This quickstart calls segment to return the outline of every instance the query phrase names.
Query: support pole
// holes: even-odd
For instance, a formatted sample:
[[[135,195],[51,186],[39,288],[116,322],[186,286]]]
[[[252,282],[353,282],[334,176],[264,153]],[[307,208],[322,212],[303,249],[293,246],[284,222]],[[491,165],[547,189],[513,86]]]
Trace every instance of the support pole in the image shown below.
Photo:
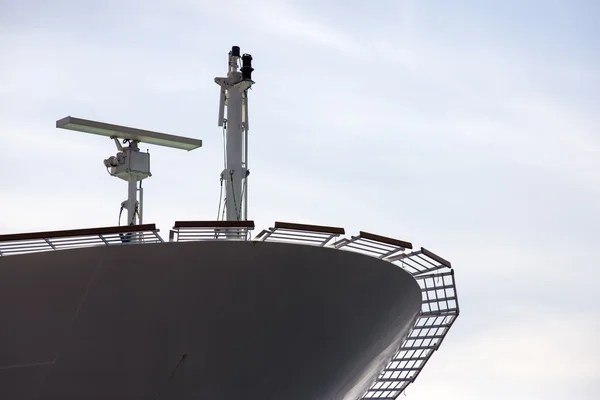
[[[137,178],[130,176],[128,182],[128,193],[127,206],[128,216],[127,225],[136,225],[136,221],[135,212],[137,200]],[[136,141],[131,141],[129,146],[127,149],[128,157],[132,158],[132,153],[139,151],[138,145]]]
[[[244,220],[248,220],[248,178],[249,174],[248,159],[248,135],[247,118],[246,120],[246,125],[244,128],[244,152],[245,150],[244,163],[245,174],[244,181],[244,186],[243,190],[244,194],[244,210],[243,212]],[[247,107],[247,99],[246,101],[245,107]]]
[[[143,223],[143,194],[142,181],[139,181],[139,190],[138,188],[139,194],[139,198],[138,217],[138,221],[141,226]]]
[[[227,124],[226,141],[227,147],[226,152],[227,156],[226,177],[227,184],[226,197],[226,216],[227,220],[234,221],[241,219],[242,209],[242,180],[244,172],[242,169],[243,141],[242,118],[242,94],[238,87],[233,86],[228,90],[227,109]]]
[[[127,225],[136,225],[135,216],[135,211],[137,192],[137,180],[131,178],[128,182],[128,195],[127,206],[128,216]]]
[[[251,64],[252,56],[248,54],[241,55],[239,47],[233,46],[229,54],[228,65],[228,73],[226,78],[215,78],[215,82],[221,87],[218,125],[223,126],[225,122],[225,106],[227,110],[226,125],[226,166],[221,176],[226,184],[225,198],[226,220],[234,221],[247,219],[247,181],[248,139],[247,135],[248,127],[247,97],[249,89],[253,83],[251,76],[253,69]],[[242,67],[238,68],[241,60]]]

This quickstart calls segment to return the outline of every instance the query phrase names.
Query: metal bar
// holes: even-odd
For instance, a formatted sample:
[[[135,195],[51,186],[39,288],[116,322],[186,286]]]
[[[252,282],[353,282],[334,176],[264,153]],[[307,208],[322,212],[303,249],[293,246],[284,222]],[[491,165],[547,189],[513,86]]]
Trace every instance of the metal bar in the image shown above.
[[[273,235],[286,236],[293,238],[297,237],[300,238],[310,238],[314,239],[323,240],[326,236],[321,235],[317,234],[294,231],[282,230],[277,229],[273,231]]]
[[[431,274],[423,276],[419,276],[413,277],[418,281],[419,281],[431,278],[432,279],[438,278],[440,277],[453,276],[453,272],[452,271],[448,271],[450,272],[447,272]]]
[[[428,359],[428,357],[417,357],[413,358],[401,358],[403,359],[397,358],[399,359],[393,358],[391,362],[399,362],[418,361],[423,361]]]
[[[373,253],[374,254],[381,255],[383,250],[379,248],[359,243],[358,241],[354,241],[347,244],[343,247],[346,247],[365,252]],[[357,247],[359,246],[364,246],[362,247]],[[373,250],[369,249],[372,248]]]
[[[173,228],[247,228],[251,230],[255,228],[255,224],[253,220],[231,220],[227,221],[176,221]]]
[[[242,233],[248,231],[248,228],[243,228],[235,227],[231,228],[215,227],[209,228],[175,228],[174,230],[181,234],[208,234],[213,235],[215,232],[220,233],[226,233],[237,232]]]
[[[302,231],[316,232],[337,234],[340,235],[345,234],[344,228],[338,227],[325,226],[315,225],[311,225],[294,223],[282,222],[276,221],[274,225],[275,230],[276,228]]]
[[[343,238],[331,244],[331,246],[337,249],[347,245],[350,241],[350,240],[346,238]]]
[[[421,301],[424,303],[443,303],[448,301],[448,300],[452,301],[457,299],[454,297],[448,297],[450,298],[437,299],[439,298],[433,299],[429,299]]]
[[[386,374],[388,372],[408,372],[417,371],[421,369],[422,368],[420,365],[419,367],[415,367],[399,368],[386,368],[385,370]]]
[[[407,264],[404,260],[400,262],[400,267],[406,270],[406,267],[410,268],[415,271],[414,273],[410,271],[406,271],[412,274],[413,276],[418,275],[420,271],[415,267],[408,263]]]
[[[388,261],[393,262],[393,261],[397,261],[401,260],[405,258],[409,258],[414,256],[417,255],[421,254],[421,253],[420,249],[419,251],[414,251],[410,253],[405,253],[388,258],[387,262]]]
[[[436,324],[434,325],[428,325],[418,326],[414,326],[413,329],[436,329],[447,328],[451,325],[449,324]]]
[[[315,244],[319,244],[323,241],[322,240],[309,238],[300,239],[296,238],[284,237],[273,235],[269,238],[275,241],[286,242],[295,242],[293,243],[303,242]]]
[[[393,245],[377,241],[372,240],[361,236],[362,235],[358,235],[358,236],[353,237],[354,241],[355,244],[359,244],[361,245],[379,249],[382,251],[387,251],[393,249],[401,249],[401,248]]]
[[[159,234],[159,230],[157,229],[158,230],[153,230],[152,233],[158,240],[159,242],[164,243],[164,241],[160,235]]]
[[[423,268],[424,269],[420,269],[416,268],[422,272],[425,271],[427,271],[430,267],[427,266],[422,264],[414,258],[418,258],[418,255],[417,257],[409,259],[410,260],[403,260],[404,263],[408,264],[409,261]],[[433,266],[437,267],[438,266],[434,264]]]
[[[407,339],[408,340],[412,340],[435,339],[441,339],[446,335],[429,335],[425,334],[427,335],[408,336]]]
[[[402,248],[409,249],[413,248],[412,243],[404,241],[387,237],[366,232],[360,230],[359,235],[360,237],[378,242],[384,243]]]
[[[19,243],[13,244],[9,246],[1,246],[4,248],[5,252],[17,251],[31,249],[47,249],[48,247],[46,243],[44,242],[39,242],[37,243],[33,243],[21,244]]]
[[[104,245],[109,245],[109,243],[104,237],[102,234],[100,234],[98,235],[101,240],[106,244]]]
[[[443,285],[445,286],[440,286],[436,287],[436,290],[449,289],[455,288],[454,287],[454,285]],[[427,289],[422,288],[424,289],[421,289],[422,293],[423,292]]]
[[[455,312],[457,316],[458,315],[457,311],[459,310],[455,307],[454,308],[450,308],[446,310],[439,310],[422,312],[421,315],[424,316],[439,316],[454,315]]]
[[[262,236],[266,234],[268,234],[267,237],[270,236],[271,231],[264,229],[266,230],[262,230],[255,238],[255,240],[261,239]]]
[[[321,247],[323,247],[330,241],[334,238],[340,235],[335,234],[332,234],[330,235],[329,235],[327,239],[322,242]]]
[[[401,350],[406,350],[404,351],[413,350],[437,350],[437,345],[431,345],[427,346],[423,346],[405,347],[401,347]]]
[[[422,247],[421,248],[421,252],[428,257],[429,257],[438,262],[448,267],[448,268],[452,268],[451,263],[443,258],[428,250]]]
[[[404,251],[404,249],[400,248],[396,248],[398,249],[393,249],[389,251],[389,252],[385,254],[380,257],[381,259],[385,259],[392,256],[396,253],[399,252]]]
[[[377,381],[380,382],[410,382],[412,383],[414,379],[413,377],[407,377],[403,378],[378,378]],[[380,391],[387,391],[385,390],[377,389]],[[395,390],[388,390],[391,391],[397,391]]]
[[[417,276],[418,275],[427,273],[436,271],[442,269],[449,268],[443,265],[439,265],[439,266],[432,268],[426,269],[428,270],[419,271],[418,273],[414,274],[413,275],[413,276]]]
[[[270,239],[274,239],[281,240],[290,241],[309,242],[320,243],[324,240],[320,239],[322,238],[308,237],[281,235],[279,235],[276,233],[272,235],[271,234]]]

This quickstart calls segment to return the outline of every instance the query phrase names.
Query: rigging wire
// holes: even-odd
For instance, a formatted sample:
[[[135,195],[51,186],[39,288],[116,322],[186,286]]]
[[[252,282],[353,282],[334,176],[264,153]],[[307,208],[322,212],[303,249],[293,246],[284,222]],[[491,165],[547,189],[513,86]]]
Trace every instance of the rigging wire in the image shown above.
[[[223,140],[223,154],[224,170],[227,166],[226,143],[226,133],[227,121],[228,120],[224,119],[222,132]],[[221,189],[220,187],[219,205],[218,203],[217,222],[221,213],[221,207],[223,207],[223,216],[225,212],[225,205],[223,205],[223,176],[221,173],[220,183]],[[224,216],[222,219],[224,220]]]
[[[133,215],[132,216],[132,220],[130,221],[130,225],[135,225],[135,221],[136,215],[139,219],[139,202],[136,201]]]
[[[118,226],[122,226],[120,225],[121,223],[121,218],[124,207],[122,206],[121,206],[119,214],[118,222]]]
[[[247,171],[246,178],[244,178],[244,183],[242,188],[241,197],[240,212],[238,215],[238,220],[240,220],[242,209],[242,203],[244,200],[244,194],[246,189],[247,177],[249,175]],[[247,220],[247,215],[246,218]]]
[[[223,178],[221,175],[220,182],[220,194],[218,207],[217,218],[216,218],[218,222],[220,216],[222,203],[223,191]]]
[[[140,203],[136,202],[134,212],[132,218],[134,219],[131,221],[129,221],[128,225],[134,225],[135,217],[137,216],[139,219],[139,204]],[[125,208],[126,207],[122,206],[120,208],[118,222],[118,226],[121,226],[121,223],[122,213]]]
[[[235,212],[236,215],[238,220],[239,220],[239,215],[237,206],[236,202],[235,193],[235,189],[233,185],[233,176],[234,170],[230,171],[230,179],[232,191],[233,200]]]

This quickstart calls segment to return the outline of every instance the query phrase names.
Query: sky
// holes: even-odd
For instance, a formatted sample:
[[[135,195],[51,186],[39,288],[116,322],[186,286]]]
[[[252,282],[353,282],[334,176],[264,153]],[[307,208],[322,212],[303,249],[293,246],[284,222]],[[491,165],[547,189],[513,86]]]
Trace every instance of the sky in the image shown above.
[[[144,182],[144,221],[157,223],[164,238],[175,220],[209,220],[217,218],[223,135],[217,123],[219,89],[212,79],[226,74],[228,51],[234,44],[253,56],[255,84],[250,94],[249,216],[261,230],[278,221],[343,226],[350,235],[362,230],[410,241],[453,261],[462,313],[444,343],[403,397],[417,400],[600,399],[599,291],[600,227],[600,1],[413,1],[217,0],[107,0],[103,2],[0,0],[0,153],[3,160],[0,210],[0,234],[117,225],[120,204],[127,196],[126,183],[108,175],[101,161],[117,152],[108,138],[55,129],[55,121],[67,115],[203,139],[203,147],[190,153],[150,145],[152,177]]]

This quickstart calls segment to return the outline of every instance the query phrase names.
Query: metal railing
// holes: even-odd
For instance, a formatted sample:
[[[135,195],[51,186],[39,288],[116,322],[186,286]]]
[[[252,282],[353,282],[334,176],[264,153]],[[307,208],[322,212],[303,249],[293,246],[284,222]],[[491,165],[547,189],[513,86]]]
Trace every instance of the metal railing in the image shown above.
[[[275,222],[274,227],[262,231],[257,235],[256,240],[265,241],[272,241],[307,244],[316,245],[322,247],[326,246],[331,240],[345,233],[344,228],[325,226],[311,225],[282,222]]]
[[[244,241],[249,239],[249,234],[255,227],[254,221],[176,221],[169,234],[169,241],[173,242],[196,241],[219,240],[239,240]]]
[[[404,251],[413,249],[413,245],[409,242],[361,231],[358,236],[343,238],[328,244],[333,238],[344,234],[343,228],[338,228],[277,222],[274,227],[262,231],[255,240],[288,242],[300,244],[309,244],[357,252],[381,259],[397,265],[411,274],[420,286],[422,295],[421,311],[403,343],[390,361],[364,395],[363,399],[395,400],[418,375],[433,354],[439,347],[459,314],[459,310],[453,271],[450,262],[424,248],[408,253]]]
[[[119,245],[124,244],[154,243],[164,242],[158,234],[155,224],[145,224],[145,225],[106,227],[85,229],[41,232],[0,235],[0,256],[5,256],[38,252],[97,246]]]
[[[394,400],[414,381],[434,353],[438,349],[460,312],[459,308],[454,275],[450,262],[421,247],[419,251],[387,257],[386,260],[394,263],[411,273],[421,288],[422,296],[422,302],[421,311],[408,335],[393,358],[367,392],[363,398],[368,399]]]
[[[411,274],[420,286],[422,295],[421,311],[409,333],[394,356],[362,398],[371,399],[394,400],[412,383],[440,345],[460,313],[453,270],[450,262],[424,248],[406,253],[414,248],[411,243],[362,231],[357,235],[331,242],[345,233],[344,228],[280,222],[275,222],[274,227],[261,231],[255,240],[293,243],[333,248],[358,252],[395,264]],[[0,235],[0,256],[83,247],[127,244],[164,242],[154,224],[61,231]],[[226,240],[246,241],[255,226],[253,221],[176,221],[169,235],[170,242]]]
[[[358,236],[352,236],[349,238],[344,238],[333,244],[333,248],[356,251],[379,258],[387,258],[404,251],[407,249],[412,249],[412,243],[371,233],[360,231]]]

